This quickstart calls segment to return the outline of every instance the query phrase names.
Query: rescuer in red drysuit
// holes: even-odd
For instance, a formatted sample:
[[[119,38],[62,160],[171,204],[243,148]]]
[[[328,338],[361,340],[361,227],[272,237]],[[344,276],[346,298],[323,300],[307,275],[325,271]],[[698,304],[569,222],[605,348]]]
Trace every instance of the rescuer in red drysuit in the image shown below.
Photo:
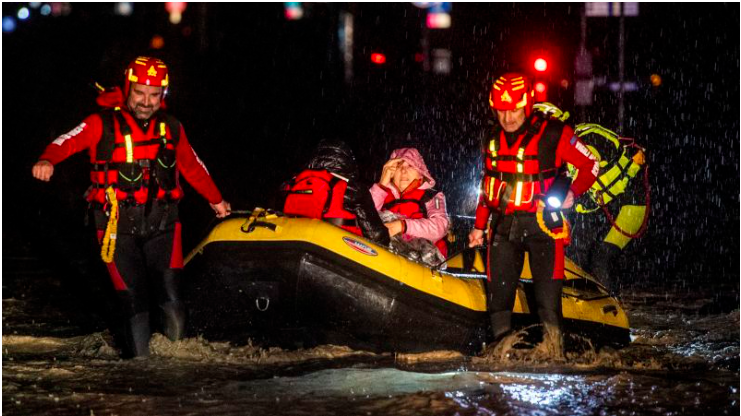
[[[517,287],[523,266],[525,252],[529,252],[529,262],[532,273],[538,315],[545,328],[545,334],[561,349],[561,292],[564,273],[564,241],[566,237],[563,218],[549,224],[551,215],[543,216],[543,200],[557,176],[562,175],[568,162],[578,168],[578,175],[571,185],[561,209],[571,208],[575,197],[588,190],[597,177],[599,164],[577,137],[572,128],[557,120],[533,111],[534,90],[527,76],[516,73],[508,73],[494,80],[488,101],[498,120],[483,144],[484,160],[484,172],[474,228],[469,235],[469,246],[482,245],[485,231],[489,226],[488,287],[488,305],[495,342],[511,331],[511,319]],[[555,212],[553,218],[559,218],[560,212]]]
[[[163,332],[173,341],[183,336],[185,324],[185,308],[178,295],[179,273],[183,266],[181,239],[181,225],[178,218],[178,202],[184,196],[179,181],[180,173],[209,203],[220,219],[230,214],[230,204],[224,200],[205,167],[190,145],[180,122],[164,111],[169,79],[168,68],[160,59],[139,56],[126,69],[124,87],[101,93],[97,100],[102,110],[88,117],[71,131],[60,136],[47,147],[32,170],[33,177],[43,181],[49,181],[56,165],[75,153],[87,150],[90,156],[92,184],[86,193],[96,225],[98,239],[105,249],[103,256],[125,317],[123,357],[149,355],[150,323],[150,302],[156,302],[162,319]]]

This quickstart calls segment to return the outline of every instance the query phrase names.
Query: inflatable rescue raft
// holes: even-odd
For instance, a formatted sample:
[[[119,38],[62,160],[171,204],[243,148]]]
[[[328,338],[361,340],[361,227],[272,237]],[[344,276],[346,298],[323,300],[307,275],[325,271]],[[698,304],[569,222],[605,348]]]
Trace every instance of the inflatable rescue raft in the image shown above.
[[[183,285],[183,297],[189,309],[189,333],[214,341],[229,341],[240,344],[253,340],[283,347],[306,347],[327,343],[374,351],[417,352],[436,350],[455,350],[470,354],[478,352],[490,336],[486,306],[483,264],[478,254],[472,263],[459,256],[449,260],[447,270],[439,270],[408,260],[345,230],[317,219],[290,218],[257,208],[249,217],[233,217],[217,224],[208,235],[187,257]],[[588,337],[594,345],[621,347],[629,344],[629,322],[622,305],[593,278],[566,258],[566,275],[562,295],[563,331]],[[529,268],[526,260],[513,311],[513,325],[517,327],[537,323]]]

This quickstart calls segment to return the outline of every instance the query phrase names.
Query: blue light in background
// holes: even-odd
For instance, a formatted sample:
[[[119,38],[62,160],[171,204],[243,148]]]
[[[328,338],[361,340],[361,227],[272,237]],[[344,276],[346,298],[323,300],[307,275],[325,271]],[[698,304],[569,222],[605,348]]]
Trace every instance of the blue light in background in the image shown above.
[[[13,32],[16,28],[16,24],[15,19],[11,16],[4,16],[2,20],[2,29],[4,33],[9,33]]]
[[[50,15],[52,10],[51,6],[49,4],[45,4],[41,7],[40,11],[41,15],[46,16]]]

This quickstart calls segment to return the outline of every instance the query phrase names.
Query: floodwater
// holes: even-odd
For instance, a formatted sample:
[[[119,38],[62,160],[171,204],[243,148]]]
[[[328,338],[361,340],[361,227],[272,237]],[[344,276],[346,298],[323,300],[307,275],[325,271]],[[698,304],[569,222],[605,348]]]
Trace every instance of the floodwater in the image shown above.
[[[152,356],[146,359],[120,360],[112,338],[100,319],[86,312],[58,279],[36,259],[3,259],[2,411],[7,414],[84,415],[180,415],[203,414],[226,415],[423,415],[428,414],[495,415],[632,415],[739,414],[739,314],[737,297],[730,305],[719,305],[713,293],[654,293],[629,290],[623,297],[632,323],[632,345],[622,350],[583,351],[566,355],[565,360],[554,362],[543,349],[501,351],[480,357],[466,357],[454,352],[440,351],[414,355],[377,354],[329,345],[306,350],[290,351],[253,345],[237,346],[194,338],[173,343],[156,334],[151,342]]]

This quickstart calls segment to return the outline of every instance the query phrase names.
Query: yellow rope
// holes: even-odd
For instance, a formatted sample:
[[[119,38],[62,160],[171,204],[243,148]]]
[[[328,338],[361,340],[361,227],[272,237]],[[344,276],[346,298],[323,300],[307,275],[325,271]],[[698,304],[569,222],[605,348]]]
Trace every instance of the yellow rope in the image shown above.
[[[106,190],[106,194],[111,205],[111,207],[109,219],[102,243],[101,256],[105,263],[110,263],[113,261],[115,249],[117,234],[118,204],[114,187],[110,186]]]
[[[542,231],[555,240],[567,238],[569,235],[569,228],[567,220],[564,218],[563,213],[559,211],[559,215],[561,216],[563,223],[563,228],[561,232],[557,234],[552,232],[546,225],[543,216],[545,205],[543,201],[539,201],[538,207],[536,215],[536,220],[538,224]]]

